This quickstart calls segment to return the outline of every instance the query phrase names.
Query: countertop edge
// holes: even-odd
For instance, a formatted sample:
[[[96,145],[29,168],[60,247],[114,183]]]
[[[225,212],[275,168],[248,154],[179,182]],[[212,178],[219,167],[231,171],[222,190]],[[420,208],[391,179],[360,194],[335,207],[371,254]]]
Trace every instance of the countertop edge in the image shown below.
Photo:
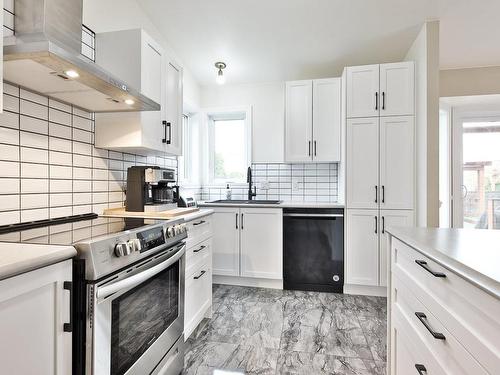
[[[303,202],[292,202],[286,201],[276,204],[263,204],[241,203],[217,203],[205,202],[198,202],[198,207],[244,207],[267,208],[340,208],[344,209],[345,205],[341,203]]]
[[[185,222],[189,222],[200,218],[208,216],[214,213],[214,210],[209,208],[200,208],[200,210],[199,211],[184,215],[178,217],[185,219],[184,220]]]
[[[404,233],[400,232],[395,228],[388,227],[386,231],[389,235],[398,239],[418,252],[426,256],[440,265],[467,281],[494,297],[500,300],[500,282],[495,280],[451,257],[445,254],[436,248],[426,245],[419,241]]]

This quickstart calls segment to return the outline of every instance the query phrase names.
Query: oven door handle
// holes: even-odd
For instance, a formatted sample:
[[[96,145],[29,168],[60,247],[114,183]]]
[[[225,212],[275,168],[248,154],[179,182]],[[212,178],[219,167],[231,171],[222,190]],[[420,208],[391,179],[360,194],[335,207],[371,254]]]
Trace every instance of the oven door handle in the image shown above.
[[[146,281],[152,277],[166,269],[172,265],[180,259],[185,253],[186,244],[183,244],[180,250],[176,254],[164,261],[144,271],[114,283],[97,288],[97,298],[102,299],[107,297],[119,291],[133,287],[138,285]]]

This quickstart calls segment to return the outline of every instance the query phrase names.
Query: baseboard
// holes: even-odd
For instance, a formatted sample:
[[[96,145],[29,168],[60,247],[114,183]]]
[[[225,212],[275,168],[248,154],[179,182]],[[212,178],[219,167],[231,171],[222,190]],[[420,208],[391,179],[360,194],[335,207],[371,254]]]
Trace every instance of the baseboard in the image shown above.
[[[242,286],[255,287],[267,288],[276,289],[283,289],[283,280],[266,279],[256,278],[239,277],[229,276],[223,276],[213,275],[212,280],[214,284],[221,284]]]
[[[355,285],[351,284],[344,284],[344,294],[362,295],[387,297],[387,287],[373,286]]]

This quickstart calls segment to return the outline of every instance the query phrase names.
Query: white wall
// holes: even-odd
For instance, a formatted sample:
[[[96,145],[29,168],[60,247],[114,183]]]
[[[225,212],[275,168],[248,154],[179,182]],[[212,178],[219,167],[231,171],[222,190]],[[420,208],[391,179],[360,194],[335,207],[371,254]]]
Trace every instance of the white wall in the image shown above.
[[[462,96],[481,95],[500,94],[500,66],[494,66],[490,67],[484,67],[444,70],[440,71],[440,96],[445,97]]]
[[[439,91],[439,21],[432,21],[424,24],[419,34],[407,53],[405,60],[416,62],[416,123],[417,191],[417,226],[437,227],[439,223]]]
[[[202,87],[201,92],[201,106],[204,108],[246,106],[251,104],[253,121],[252,126],[252,162],[284,162],[284,127],[285,95],[284,82],[276,82],[274,83],[247,84],[235,85],[213,86]]]
[[[136,0],[83,0],[83,23],[97,33],[102,32],[121,30],[127,29],[142,28],[161,45],[170,57],[177,63],[183,67],[184,100],[193,106],[199,107],[200,101],[200,88],[190,71],[185,67],[182,61],[173,50],[160,32],[147,16],[139,4]]]

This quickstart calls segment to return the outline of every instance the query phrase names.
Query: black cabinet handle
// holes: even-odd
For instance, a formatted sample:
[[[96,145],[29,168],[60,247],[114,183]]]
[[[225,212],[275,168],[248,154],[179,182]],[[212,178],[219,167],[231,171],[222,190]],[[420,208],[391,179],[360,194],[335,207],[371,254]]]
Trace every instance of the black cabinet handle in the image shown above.
[[[308,156],[311,156],[311,141],[309,141],[308,144]]]
[[[420,364],[415,364],[415,367],[417,371],[420,375],[424,375],[424,373],[427,373],[426,367],[424,365]]]
[[[381,217],[382,221],[382,228],[381,233],[384,234],[385,232],[385,217],[383,216]]]
[[[243,218],[244,220],[244,215],[242,212],[241,217],[241,228],[243,231],[244,227],[244,223],[243,225],[244,221]]]
[[[205,270],[202,270],[200,274],[200,275],[192,277],[195,279],[196,280],[197,280],[201,278],[206,272]]]
[[[318,155],[317,154],[317,142],[315,139],[314,144],[314,156]]]
[[[421,312],[415,312],[415,314],[419,320],[432,335],[435,339],[444,340],[445,340],[445,336],[442,333],[434,331],[430,326],[427,321],[427,317],[426,317],[425,313]]]
[[[378,187],[376,184],[375,189],[375,201],[373,202],[378,203]]]
[[[376,92],[375,95],[375,99],[376,101],[375,106],[375,110],[378,110],[378,92]]]
[[[73,330],[73,283],[69,281],[64,281],[63,286],[64,289],[69,291],[70,299],[70,319],[69,323],[64,323],[63,328],[64,332],[72,332]]]
[[[236,216],[235,223],[236,223],[235,226],[237,230],[238,228],[238,218],[239,214],[237,212],[235,215]]]
[[[205,248],[207,247],[204,245],[202,245],[199,249],[193,250],[193,253],[195,253],[199,252]]]
[[[203,220],[200,221],[196,223],[193,223],[193,226],[197,226],[205,223],[205,221]]]
[[[382,185],[382,203],[385,203],[385,187],[386,186]]]
[[[162,121],[162,122],[164,126],[164,138],[162,139],[162,143],[171,144],[171,123],[166,121]],[[168,130],[168,139],[167,136],[167,128]]]
[[[378,232],[378,218],[377,216],[373,217],[375,218],[375,229],[374,231],[376,235]]]
[[[423,260],[415,260],[416,263],[423,268],[428,272],[432,274],[434,277],[445,278],[446,276],[445,274],[440,272],[436,272],[430,269],[427,262]]]
[[[385,92],[382,92],[382,110],[385,110]]]

